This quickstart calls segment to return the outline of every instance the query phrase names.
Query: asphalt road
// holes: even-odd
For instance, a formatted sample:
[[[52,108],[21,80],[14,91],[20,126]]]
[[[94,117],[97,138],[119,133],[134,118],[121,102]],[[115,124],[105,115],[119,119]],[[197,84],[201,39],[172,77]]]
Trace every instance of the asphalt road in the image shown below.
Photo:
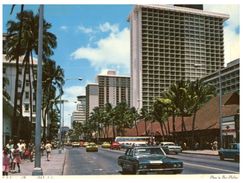
[[[120,175],[121,168],[117,164],[117,160],[118,156],[122,155],[124,153],[121,151],[106,149],[99,148],[99,152],[86,152],[84,147],[78,148],[68,148],[67,151],[64,169],[64,175]],[[195,175],[200,174],[238,174],[240,168],[239,164],[231,160],[220,161],[218,156],[199,155],[191,154],[184,154],[183,153],[176,155],[168,155],[183,160],[184,164],[184,170],[182,174],[188,174],[186,175],[193,174]]]

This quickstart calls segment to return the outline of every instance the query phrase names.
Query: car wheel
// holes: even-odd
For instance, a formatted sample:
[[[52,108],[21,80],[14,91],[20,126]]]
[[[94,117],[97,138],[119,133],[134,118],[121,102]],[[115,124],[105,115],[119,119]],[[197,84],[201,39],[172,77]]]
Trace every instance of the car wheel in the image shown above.
[[[220,160],[224,160],[224,157],[221,153],[220,156]]]
[[[136,164],[135,166],[134,164],[132,174],[139,174]]]
[[[178,174],[182,173],[183,170],[177,170],[173,171],[174,174]]]
[[[121,165],[122,169],[122,174],[127,174],[128,172],[124,165],[124,164]]]

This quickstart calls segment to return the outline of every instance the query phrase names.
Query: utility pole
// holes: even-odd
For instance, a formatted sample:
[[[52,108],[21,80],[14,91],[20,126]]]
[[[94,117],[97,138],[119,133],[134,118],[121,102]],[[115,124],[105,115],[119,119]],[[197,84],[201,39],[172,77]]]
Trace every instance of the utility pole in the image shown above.
[[[40,151],[41,143],[41,115],[42,95],[42,63],[43,43],[43,19],[44,5],[40,5],[39,10],[39,23],[38,42],[38,57],[37,84],[37,97],[36,106],[36,115],[35,134],[35,160],[34,169],[32,173],[32,175],[43,175],[43,172],[41,166],[41,155]]]
[[[219,118],[220,134],[220,148],[224,147],[223,146],[222,130],[222,85],[221,81],[222,83],[221,74],[221,67],[219,70]]]

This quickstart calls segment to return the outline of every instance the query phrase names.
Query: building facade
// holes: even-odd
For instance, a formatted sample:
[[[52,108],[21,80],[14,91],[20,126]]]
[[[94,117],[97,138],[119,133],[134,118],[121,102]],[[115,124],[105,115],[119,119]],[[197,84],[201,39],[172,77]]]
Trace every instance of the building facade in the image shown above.
[[[97,83],[91,83],[86,86],[86,121],[89,118],[90,114],[96,106],[97,108],[98,106],[99,97],[98,99],[99,88]]]
[[[181,80],[188,80],[192,81],[210,74],[224,66],[224,51],[223,28],[223,22],[229,18],[229,15],[204,11],[199,8],[182,7],[170,5],[136,5],[129,16],[131,32],[131,102],[134,107],[138,109],[144,107],[149,108],[155,98],[160,97],[161,93],[167,90],[172,83]]]
[[[71,126],[73,125],[73,122],[78,122],[84,124],[86,120],[86,96],[84,95],[80,95],[82,96],[77,96],[78,103],[77,104],[75,112],[74,110],[72,114],[71,121],[72,125]]]
[[[222,91],[222,95],[226,94],[231,93],[237,92],[239,95],[240,89],[240,59],[236,59],[226,65],[228,66],[207,76],[203,78],[204,82],[208,83],[214,86],[215,86],[217,94],[221,93],[220,92],[220,87],[221,86]],[[221,81],[221,85],[220,85],[220,81]]]
[[[22,102],[22,106],[18,106],[21,107],[23,112],[23,117],[28,117],[30,121],[30,111],[32,108],[32,123],[35,123],[36,117],[36,104],[35,100],[36,98],[36,94],[33,86],[35,78],[36,78],[37,70],[37,62],[35,58],[34,61],[34,74],[31,69],[31,71],[26,73],[25,77],[24,74],[24,67],[21,66],[23,62],[23,57],[20,57],[19,64],[20,62],[19,70],[20,68],[18,75],[19,73],[18,90],[18,96],[17,94],[18,99],[17,104],[20,105],[20,100],[22,89],[24,86]],[[14,103],[15,91],[16,68],[16,63],[17,62],[13,61],[6,60],[5,53],[3,56],[3,77],[7,78],[8,82],[6,86],[6,92],[9,94],[11,103]],[[30,97],[32,97],[32,107],[31,109],[30,102]],[[24,76],[25,78],[25,83],[24,80]]]
[[[106,104],[109,103],[114,107],[118,104],[122,102],[126,102],[130,107],[130,77],[117,75],[115,71],[108,71],[106,75],[99,75],[98,74],[97,79],[99,90],[99,106],[102,107]]]

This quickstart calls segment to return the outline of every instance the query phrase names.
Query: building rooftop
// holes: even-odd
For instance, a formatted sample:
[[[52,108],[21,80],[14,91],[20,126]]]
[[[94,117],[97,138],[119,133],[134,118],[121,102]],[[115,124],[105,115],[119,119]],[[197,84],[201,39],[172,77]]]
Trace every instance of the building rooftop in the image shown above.
[[[192,14],[195,14],[205,16],[210,16],[218,18],[223,18],[225,20],[229,19],[229,15],[221,13],[211,12],[203,10],[191,8],[185,7],[175,6],[171,5],[151,4],[145,4],[141,5],[137,4],[139,5],[135,5],[133,11],[140,8],[148,8],[164,10],[172,11],[177,12]],[[129,18],[128,19],[129,21]]]

